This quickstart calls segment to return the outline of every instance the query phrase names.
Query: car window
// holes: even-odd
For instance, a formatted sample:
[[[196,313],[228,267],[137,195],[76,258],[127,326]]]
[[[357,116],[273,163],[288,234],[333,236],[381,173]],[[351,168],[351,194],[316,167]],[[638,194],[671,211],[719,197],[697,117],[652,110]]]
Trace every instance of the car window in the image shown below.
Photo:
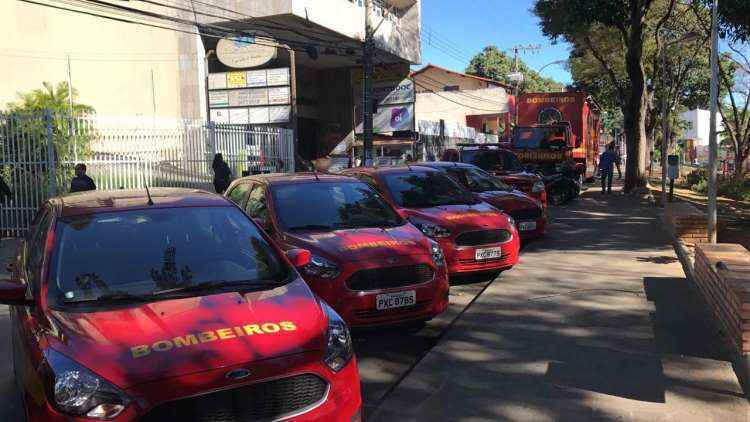
[[[248,183],[243,183],[236,186],[228,193],[227,197],[233,202],[238,205],[242,206],[243,202],[252,185]]]
[[[57,243],[50,273],[49,301],[62,307],[85,298],[94,301],[102,295],[120,293],[150,297],[163,290],[182,288],[202,283],[217,282],[235,282],[255,288],[272,288],[284,283],[289,273],[287,266],[246,215],[234,207],[198,207],[194,208],[149,209],[79,216],[60,220],[56,228]]]
[[[362,173],[357,173],[353,175],[363,182],[377,189],[378,186],[376,181],[372,176]]]
[[[26,254],[26,265],[27,281],[32,287],[34,291],[37,291],[40,276],[44,257],[46,240],[52,217],[48,209],[45,208],[40,211],[39,219],[34,226],[31,227],[26,244],[27,253]]]
[[[465,187],[474,192],[501,191],[509,191],[510,187],[499,179],[483,171],[476,168],[449,168],[448,172]]]
[[[326,231],[337,229],[368,227],[393,227],[404,223],[392,207],[382,197],[379,193],[365,183],[355,181],[345,182],[317,182],[271,186],[274,210],[280,225],[287,231],[306,230]],[[300,205],[305,206],[304,210],[300,209]]]
[[[471,194],[452,179],[443,173],[435,171],[431,172],[410,171],[401,173],[387,173],[382,177],[388,190],[396,203],[401,206],[413,208],[425,208],[444,205],[475,204],[476,203]]]
[[[252,217],[267,220],[269,218],[265,193],[265,188],[261,185],[255,184],[252,188],[248,197],[247,203],[245,207],[245,212]]]
[[[492,149],[478,149],[476,150],[463,150],[461,154],[461,161],[478,167],[486,171],[506,171],[513,172],[522,170],[522,164],[515,155],[509,151]]]

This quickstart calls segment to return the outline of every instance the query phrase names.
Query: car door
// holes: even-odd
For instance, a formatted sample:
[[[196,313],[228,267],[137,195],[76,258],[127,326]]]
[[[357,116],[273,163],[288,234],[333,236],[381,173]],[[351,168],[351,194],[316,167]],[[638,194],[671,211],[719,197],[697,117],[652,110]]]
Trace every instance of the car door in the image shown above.
[[[42,314],[40,303],[41,288],[43,271],[45,264],[45,248],[53,218],[50,209],[45,206],[38,211],[24,240],[15,273],[18,281],[27,285],[27,297],[35,299],[36,306],[11,306],[12,343],[14,371],[17,378],[17,384],[22,391],[30,392],[39,391],[38,387],[41,383],[41,378],[36,369],[43,358],[39,342],[43,339],[42,325],[47,323]]]

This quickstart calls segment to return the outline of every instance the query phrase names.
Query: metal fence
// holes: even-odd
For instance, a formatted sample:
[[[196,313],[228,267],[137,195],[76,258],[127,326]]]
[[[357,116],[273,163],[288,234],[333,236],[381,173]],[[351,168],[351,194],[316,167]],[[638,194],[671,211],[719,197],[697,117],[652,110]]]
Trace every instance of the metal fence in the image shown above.
[[[19,236],[25,231],[39,206],[46,198],[67,193],[74,173],[75,164],[82,163],[87,166],[87,174],[94,179],[98,189],[127,189],[148,186],[185,187],[213,190],[211,164],[215,153],[221,153],[229,165],[235,177],[250,173],[279,172],[291,172],[294,168],[293,136],[290,130],[272,127],[240,125],[216,125],[197,120],[146,118],[71,117],[47,112],[33,115],[0,114],[0,175],[10,189],[10,195],[0,196],[0,236]]]

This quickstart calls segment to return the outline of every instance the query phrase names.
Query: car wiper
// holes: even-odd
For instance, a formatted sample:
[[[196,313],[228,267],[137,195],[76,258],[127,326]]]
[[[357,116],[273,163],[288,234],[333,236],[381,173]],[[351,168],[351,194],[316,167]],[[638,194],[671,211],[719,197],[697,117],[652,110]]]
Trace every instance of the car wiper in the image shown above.
[[[113,291],[93,297],[67,298],[63,298],[61,302],[68,303],[100,302],[147,302],[153,298],[149,295],[138,295],[129,293],[127,292]]]
[[[161,296],[173,294],[187,293],[199,291],[207,291],[231,287],[238,287],[242,286],[247,287],[247,290],[262,288],[270,284],[280,284],[270,280],[235,280],[231,281],[225,280],[214,280],[199,283],[186,285],[178,287],[153,291],[152,295],[157,296]]]
[[[334,227],[327,225],[323,225],[309,224],[307,225],[298,226],[290,227],[289,230],[291,231],[312,230],[329,230],[333,228]]]

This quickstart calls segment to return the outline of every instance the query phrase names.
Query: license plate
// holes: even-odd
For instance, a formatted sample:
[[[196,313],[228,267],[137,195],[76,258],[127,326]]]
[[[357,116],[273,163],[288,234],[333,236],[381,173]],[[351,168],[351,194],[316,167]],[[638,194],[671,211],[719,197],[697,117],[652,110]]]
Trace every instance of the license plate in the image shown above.
[[[489,248],[476,249],[475,253],[475,260],[484,260],[500,258],[502,257],[502,251],[501,247],[493,247]]]
[[[522,231],[527,231],[536,230],[538,224],[534,221],[526,221],[524,222],[520,222],[518,225],[519,230]]]
[[[413,291],[407,291],[395,293],[380,294],[376,296],[376,309],[381,310],[404,307],[413,306],[416,304],[416,292],[412,290]]]

